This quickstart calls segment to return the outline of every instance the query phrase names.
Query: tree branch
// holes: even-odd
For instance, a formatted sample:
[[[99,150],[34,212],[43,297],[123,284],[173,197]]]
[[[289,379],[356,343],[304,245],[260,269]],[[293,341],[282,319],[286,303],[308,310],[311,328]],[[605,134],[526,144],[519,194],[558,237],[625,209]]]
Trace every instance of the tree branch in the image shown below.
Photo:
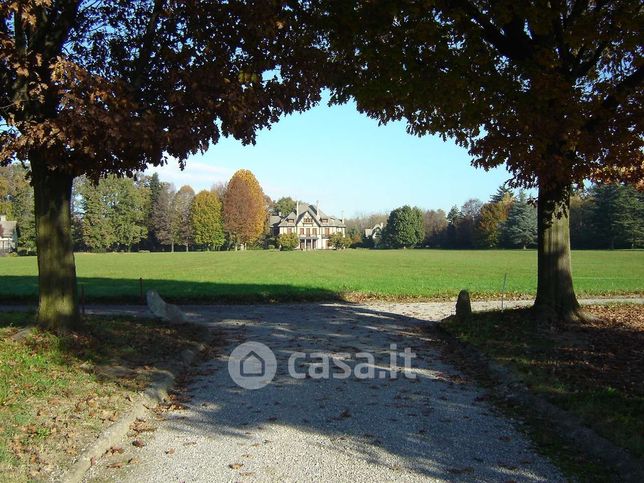
[[[585,130],[593,131],[602,119],[614,112],[630,94],[644,83],[644,65],[641,65],[632,73],[624,78],[615,88],[613,92],[605,97],[601,103],[599,111],[604,112],[606,116],[599,117],[596,115],[591,117],[583,126]]]
[[[474,4],[467,0],[458,0],[453,3],[464,10],[466,14],[470,16],[481,29],[485,40],[491,44],[503,55],[515,61],[521,61],[531,57],[532,53],[529,43],[529,39],[523,30],[519,25],[520,19],[513,17],[511,21],[499,30],[490,19],[477,8]]]
[[[149,66],[159,18],[164,8],[164,0],[155,0],[153,8],[143,37],[143,41],[132,77],[131,81],[135,91],[138,91],[146,75],[146,72]]]

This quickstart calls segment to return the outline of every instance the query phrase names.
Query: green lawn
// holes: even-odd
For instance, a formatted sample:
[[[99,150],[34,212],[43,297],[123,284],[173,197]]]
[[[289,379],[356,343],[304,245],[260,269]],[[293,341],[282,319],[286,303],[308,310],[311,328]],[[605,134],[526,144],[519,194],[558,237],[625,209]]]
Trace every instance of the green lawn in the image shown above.
[[[139,278],[143,278],[145,289],[154,288],[170,300],[186,302],[250,301],[288,301],[370,297],[426,299],[452,297],[465,287],[479,297],[498,295],[502,289],[504,274],[508,275],[506,292],[514,296],[534,294],[536,286],[536,252],[531,250],[500,251],[394,250],[389,251],[347,250],[343,251],[295,252],[255,251],[238,252],[77,254],[78,275],[88,301],[137,301],[139,297]],[[644,293],[644,250],[633,251],[579,251],[573,253],[573,271],[577,293],[584,296]],[[34,301],[37,293],[36,261],[34,257],[0,257],[0,301]]]

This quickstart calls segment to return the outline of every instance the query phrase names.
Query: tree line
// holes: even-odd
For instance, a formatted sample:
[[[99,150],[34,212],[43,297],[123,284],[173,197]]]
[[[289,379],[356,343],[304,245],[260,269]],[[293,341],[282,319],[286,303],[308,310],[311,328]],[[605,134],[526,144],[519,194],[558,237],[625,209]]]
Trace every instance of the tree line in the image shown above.
[[[537,244],[537,211],[536,200],[530,199],[522,189],[516,194],[509,188],[503,186],[485,203],[477,199],[470,199],[460,207],[454,206],[446,214],[444,210],[423,210],[417,207],[404,206],[394,210],[389,214],[375,214],[347,219],[347,234],[354,247],[383,248],[418,247],[462,249],[509,248],[534,248]],[[575,192],[571,198],[570,214],[572,249],[644,248],[644,194],[629,184],[595,184],[588,189]],[[367,228],[372,228],[379,223],[384,223],[384,228],[380,236],[366,237],[363,232]]]
[[[170,183],[161,181],[157,173],[151,175],[139,174],[131,178],[109,175],[96,182],[86,177],[79,177],[73,182],[71,201],[73,245],[76,251],[106,252],[111,251],[168,251],[197,249],[204,250],[234,249],[262,243],[266,230],[266,213],[272,202],[263,192],[259,183],[249,170],[238,170],[226,184],[216,184],[211,189],[196,193],[192,187],[185,185],[177,189]],[[27,170],[18,163],[0,167],[0,213],[17,222],[18,241],[17,252],[21,255],[36,254],[36,236],[33,191],[26,176]]]
[[[74,250],[95,252],[118,251],[144,251],[211,250],[246,248],[279,248],[290,250],[300,245],[298,235],[273,237],[267,223],[269,214],[286,214],[295,210],[295,199],[286,196],[274,202],[265,194],[251,171],[239,170],[226,185],[221,183],[197,193],[188,184],[178,188],[161,180],[157,173],[150,175],[140,174],[132,178],[109,176],[96,183],[83,176],[74,182],[72,201]],[[537,243],[537,204],[521,190],[516,193],[502,185],[485,203],[477,199],[469,199],[460,207],[454,206],[449,211],[403,206],[387,214],[360,215],[346,220],[347,236],[335,236],[329,243],[336,249],[351,247],[378,248],[421,247],[459,249],[513,248],[534,248]],[[629,184],[597,184],[572,195],[570,211],[572,248],[579,249],[644,248],[644,194]],[[0,213],[17,222],[18,237],[17,252],[22,255],[36,254],[34,198],[24,167],[17,163],[0,168]],[[380,223],[385,226],[380,237],[365,237],[364,230]]]

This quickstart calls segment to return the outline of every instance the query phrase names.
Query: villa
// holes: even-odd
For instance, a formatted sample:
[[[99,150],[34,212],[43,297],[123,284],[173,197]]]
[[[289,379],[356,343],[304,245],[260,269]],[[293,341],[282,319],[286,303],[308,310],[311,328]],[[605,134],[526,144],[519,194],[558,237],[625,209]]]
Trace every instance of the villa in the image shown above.
[[[330,249],[332,248],[328,242],[330,236],[336,233],[340,233],[345,234],[346,227],[343,219],[330,216],[321,211],[317,202],[315,206],[304,203],[296,202],[296,210],[287,215],[280,214],[271,216],[269,221],[272,233],[277,236],[283,234],[294,233],[298,234],[300,241],[300,250],[307,250]]]

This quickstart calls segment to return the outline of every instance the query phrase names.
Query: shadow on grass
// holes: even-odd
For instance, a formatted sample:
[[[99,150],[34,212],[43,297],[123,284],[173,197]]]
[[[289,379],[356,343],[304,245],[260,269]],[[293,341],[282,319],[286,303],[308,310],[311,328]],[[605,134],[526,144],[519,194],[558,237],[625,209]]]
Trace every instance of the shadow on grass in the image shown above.
[[[559,406],[578,414],[585,423],[618,445],[628,449],[639,458],[644,456],[644,368],[642,362],[642,348],[644,344],[644,321],[638,319],[640,306],[587,307],[590,312],[602,319],[590,322],[549,325],[537,322],[532,311],[528,309],[473,314],[468,321],[449,320],[445,325],[454,335],[474,345],[496,360],[517,370],[532,391],[543,395]]]
[[[143,284],[137,279],[83,278],[78,278],[79,296],[82,294],[86,303],[142,303],[142,296],[148,289],[154,289],[166,300],[173,303],[194,303],[198,304],[241,303],[309,302],[318,301],[336,301],[343,300],[343,294],[320,287],[298,285],[285,283],[281,284],[224,283],[166,280],[143,280]],[[37,303],[38,279],[34,276],[2,276],[0,280],[0,303],[11,304]]]
[[[223,339],[244,341],[250,336],[265,343],[276,352],[279,367],[284,368],[292,351],[368,351],[388,358],[389,342],[422,354],[423,372],[418,383],[408,386],[387,380],[353,381],[348,385],[331,380],[292,379],[282,371],[275,383],[259,391],[245,391],[236,386],[223,368],[225,357],[215,365],[217,374],[199,380],[199,384],[213,388],[196,391],[190,417],[172,423],[177,431],[189,437],[196,432],[214,437],[231,438],[241,444],[255,443],[247,432],[264,425],[277,424],[297,428],[314,438],[323,437],[335,442],[334,450],[339,457],[350,455],[358,460],[389,468],[388,456],[393,456],[406,470],[424,477],[454,479],[456,475],[475,475],[480,479],[507,480],[509,476],[529,480],[533,470],[520,454],[504,453],[512,450],[513,445],[504,446],[490,425],[505,424],[502,419],[487,420],[487,430],[479,431],[479,425],[489,407],[478,401],[480,393],[471,388],[439,380],[431,372],[447,370],[427,348],[431,339],[418,330],[427,324],[427,320],[357,305],[312,303],[298,306],[289,305],[203,308],[191,307],[188,315],[191,320],[221,330]],[[223,284],[167,281],[145,281],[145,288],[153,288],[169,301],[210,303],[239,302],[307,301],[319,297],[325,300],[337,300],[339,294],[319,289],[286,285]],[[550,358],[557,354],[547,332],[535,325],[521,312],[505,312],[516,316],[508,323],[493,314],[469,330],[512,359],[534,359],[536,371],[546,380],[551,372]],[[85,279],[87,301],[138,302],[138,280]],[[141,330],[136,324],[147,322],[122,318],[115,327],[117,334],[106,334],[98,317],[92,336],[97,343],[111,337],[138,365],[141,347],[128,340]],[[93,360],[109,357],[112,345],[107,345],[102,355],[96,356],[93,348],[81,357]],[[561,360],[572,366],[586,362],[572,356]],[[582,468],[588,464],[574,455],[568,459]],[[578,380],[562,378],[573,392]],[[167,350],[161,343],[158,352],[162,364]],[[610,354],[602,349],[595,354],[600,360]],[[373,400],[372,392],[377,390],[385,392]],[[367,441],[365,445],[352,445],[353,440]],[[619,416],[616,410],[609,408],[608,415]],[[580,340],[575,335],[571,340],[574,346]],[[559,445],[554,452],[566,453]],[[498,454],[505,454],[503,462],[497,459]],[[230,320],[238,323],[232,329]]]

